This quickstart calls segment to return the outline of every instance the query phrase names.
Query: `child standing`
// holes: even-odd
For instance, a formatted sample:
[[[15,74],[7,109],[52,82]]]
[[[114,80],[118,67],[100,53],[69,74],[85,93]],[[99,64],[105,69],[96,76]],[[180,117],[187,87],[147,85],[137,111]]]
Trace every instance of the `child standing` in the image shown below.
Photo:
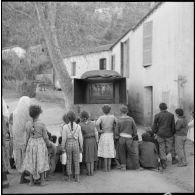
[[[133,118],[128,116],[127,113],[128,113],[128,109],[127,106],[123,106],[120,108],[121,116],[118,120],[115,130],[115,138],[119,140],[119,155],[121,166],[121,170],[125,171],[127,167],[131,167],[129,164],[128,159],[131,159],[131,161],[129,161],[133,163],[132,169],[137,168],[139,167],[138,152],[138,146],[134,145],[134,141],[133,138],[137,136],[137,128]]]
[[[92,176],[94,171],[94,162],[97,161],[97,148],[98,138],[98,134],[97,130],[95,126],[95,123],[91,121],[89,121],[89,115],[86,111],[82,111],[84,112],[81,112],[81,124],[80,122],[81,129],[83,136],[84,140],[83,147],[83,158],[85,163],[86,163],[88,174]]]
[[[67,113],[67,117],[69,121],[69,123],[63,126],[62,135],[62,144],[63,152],[66,152],[67,156],[67,162],[66,167],[67,169],[68,181],[70,181],[70,179],[72,172],[72,159],[73,159],[75,175],[75,181],[79,182],[80,168],[79,159],[80,161],[80,152],[82,152],[83,146],[83,139],[80,125],[76,124],[75,119],[76,121],[76,117],[74,112],[70,111]]]
[[[185,149],[185,145],[187,134],[188,128],[188,124],[183,112],[183,111],[184,110],[179,108],[175,110],[175,114],[176,113],[178,119],[177,119],[175,127],[176,131],[175,136],[175,149],[178,156],[178,167],[188,166],[187,165]]]
[[[45,143],[49,143],[47,132],[45,125],[41,122],[38,120],[39,116],[42,112],[42,110],[40,106],[36,105],[32,105],[29,109],[29,115],[32,117],[33,121],[31,121],[27,122],[26,127],[27,132],[26,149],[26,153],[24,161],[22,168],[22,171],[28,171],[30,174],[30,181],[29,185],[31,186],[35,184],[33,179],[38,180],[41,176],[41,181],[40,185],[42,186],[46,185],[44,179],[44,172],[48,170],[49,170],[48,151]]]
[[[62,141],[62,137],[60,136],[58,139],[58,145],[56,147],[56,161],[55,159],[56,167],[56,171],[61,171],[62,167],[61,161],[60,160],[62,152],[62,146],[61,145]],[[64,171],[63,172],[64,174]]]
[[[100,116],[96,122],[96,127],[99,133],[102,133],[100,137],[99,143],[98,146],[98,157],[100,157],[104,158],[104,168],[106,172],[111,170],[111,158],[115,158],[115,154],[114,139],[114,125],[115,125],[117,120],[114,115],[111,115],[110,112],[111,109],[110,105],[106,104],[102,107],[103,114],[105,115]],[[100,124],[101,126],[102,129],[100,129]]]
[[[11,168],[10,164],[11,154],[10,139],[10,135],[8,131],[5,136],[5,152],[6,156],[5,161],[6,161],[7,169],[6,173],[9,174],[9,171]]]

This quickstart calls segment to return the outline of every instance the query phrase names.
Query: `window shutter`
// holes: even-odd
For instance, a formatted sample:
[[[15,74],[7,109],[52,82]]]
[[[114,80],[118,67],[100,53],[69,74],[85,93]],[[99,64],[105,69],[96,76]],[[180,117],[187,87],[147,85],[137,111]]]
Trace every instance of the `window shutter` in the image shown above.
[[[111,62],[111,70],[115,70],[115,55],[112,55]]]
[[[70,75],[75,76],[76,76],[76,62],[72,62],[72,74]]]
[[[152,21],[148,22],[143,25],[143,66],[148,66],[152,65],[152,28],[153,24],[152,26]]]
[[[121,42],[121,75],[127,77],[128,79],[129,75],[129,40],[128,38],[125,42]]]

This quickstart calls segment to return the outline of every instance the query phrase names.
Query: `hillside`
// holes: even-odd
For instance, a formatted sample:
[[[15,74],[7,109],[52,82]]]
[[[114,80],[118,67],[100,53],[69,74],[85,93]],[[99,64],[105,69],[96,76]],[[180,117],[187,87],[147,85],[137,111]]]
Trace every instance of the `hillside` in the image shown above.
[[[128,29],[135,25],[155,4],[154,2],[58,2],[57,7],[56,29],[60,46],[63,54],[67,55],[74,51],[83,49],[112,43],[125,33]],[[33,4],[30,2],[2,2],[2,46],[5,47],[14,45],[18,45],[24,48],[28,48],[33,45],[39,44],[43,41],[43,37],[39,28],[35,10]],[[43,6],[47,9],[47,4],[43,2]]]

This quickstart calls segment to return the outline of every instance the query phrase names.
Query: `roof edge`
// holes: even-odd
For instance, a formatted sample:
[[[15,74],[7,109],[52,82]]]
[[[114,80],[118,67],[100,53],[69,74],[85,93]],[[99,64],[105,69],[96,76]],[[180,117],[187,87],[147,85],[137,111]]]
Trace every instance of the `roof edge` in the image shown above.
[[[127,30],[129,31],[125,32],[125,34],[116,41],[111,47],[111,49],[123,38],[131,31],[135,31],[138,27],[146,18],[152,14],[154,10],[158,8],[160,5],[164,3],[165,2],[160,2],[154,6],[140,21],[139,19],[139,22],[135,25],[129,29]]]
[[[64,54],[63,58],[67,58],[72,57],[85,55],[86,54],[87,55],[93,53],[98,53],[108,51],[112,50],[111,49],[113,44],[108,44],[106,45],[99,45],[101,46],[91,48],[91,49],[95,49],[96,48],[105,46],[110,45],[108,48],[105,48],[99,51],[91,51],[87,52],[83,51],[84,52],[78,52],[78,54],[68,55],[65,56]]]

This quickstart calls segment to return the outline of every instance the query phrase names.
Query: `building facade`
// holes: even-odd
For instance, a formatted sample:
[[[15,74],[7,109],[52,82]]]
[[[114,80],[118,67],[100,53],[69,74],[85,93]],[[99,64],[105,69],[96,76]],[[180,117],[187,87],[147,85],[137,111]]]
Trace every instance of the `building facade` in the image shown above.
[[[112,46],[112,52],[111,56],[115,59],[115,70],[127,77],[128,101],[131,114],[135,117],[136,121],[142,124],[150,125],[154,116],[159,110],[159,103],[163,102],[167,103],[169,111],[173,112],[178,107],[184,108],[186,114],[188,118],[190,111],[194,109],[194,35],[194,2],[166,2],[157,4],[137,25],[130,30]]]
[[[111,66],[111,49],[112,44],[108,44],[110,45],[105,45],[94,48],[89,49],[82,52],[78,52],[71,54],[73,55],[65,56],[64,59],[64,63],[66,66],[68,72],[72,79],[76,78],[80,78],[82,74],[86,72],[86,71],[95,70],[110,70]],[[60,88],[59,82],[56,74],[54,70],[54,81],[56,88]]]

